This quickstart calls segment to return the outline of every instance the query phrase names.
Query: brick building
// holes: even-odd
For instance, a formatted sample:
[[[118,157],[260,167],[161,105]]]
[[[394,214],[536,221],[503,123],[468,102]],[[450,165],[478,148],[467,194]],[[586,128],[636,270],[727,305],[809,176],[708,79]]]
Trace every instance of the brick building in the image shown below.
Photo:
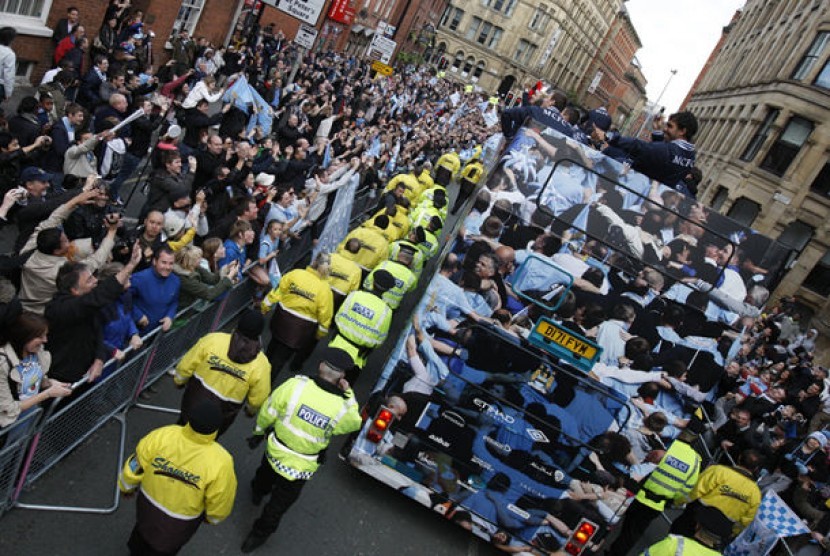
[[[582,105],[591,109],[604,106],[612,116],[616,125],[622,127],[641,113],[646,101],[645,87],[646,81],[635,58],[635,54],[643,46],[625,7],[621,7],[617,12],[599,46],[589,67],[577,90],[577,97]]]
[[[91,40],[98,34],[108,2],[104,0],[26,0],[22,2],[0,3],[0,13],[5,23],[18,29],[18,36],[13,45],[18,57],[18,79],[24,83],[38,83],[43,73],[52,66],[52,55],[54,48],[51,38],[52,30],[60,19],[66,16],[67,8],[76,6],[80,13],[80,21]],[[133,0],[131,9],[144,11],[145,30],[152,30],[156,35],[153,45],[153,58],[156,65],[166,62],[168,58],[165,49],[165,43],[173,29],[186,28],[195,36],[204,36],[215,44],[223,44],[227,39],[234,25],[243,13],[247,2],[248,6],[255,0]]]

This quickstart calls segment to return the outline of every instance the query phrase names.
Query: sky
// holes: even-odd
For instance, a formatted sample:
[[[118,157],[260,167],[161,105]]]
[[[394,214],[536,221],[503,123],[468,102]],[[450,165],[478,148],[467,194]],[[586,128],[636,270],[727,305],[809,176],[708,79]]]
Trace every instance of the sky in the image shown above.
[[[650,101],[656,101],[671,75],[672,68],[677,70],[660,102],[660,106],[665,106],[668,113],[675,112],[682,102],[720,37],[723,27],[729,23],[735,11],[745,5],[745,0],[629,0],[625,5],[643,46],[636,54],[647,81],[647,96]]]

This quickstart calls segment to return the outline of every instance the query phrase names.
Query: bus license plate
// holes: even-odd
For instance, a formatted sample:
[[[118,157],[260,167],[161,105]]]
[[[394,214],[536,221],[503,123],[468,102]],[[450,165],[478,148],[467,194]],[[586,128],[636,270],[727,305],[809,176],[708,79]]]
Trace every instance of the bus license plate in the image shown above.
[[[585,358],[591,360],[597,355],[597,348],[579,339],[565,330],[554,325],[546,321],[542,321],[536,324],[536,332],[552,342],[566,350],[576,358]]]

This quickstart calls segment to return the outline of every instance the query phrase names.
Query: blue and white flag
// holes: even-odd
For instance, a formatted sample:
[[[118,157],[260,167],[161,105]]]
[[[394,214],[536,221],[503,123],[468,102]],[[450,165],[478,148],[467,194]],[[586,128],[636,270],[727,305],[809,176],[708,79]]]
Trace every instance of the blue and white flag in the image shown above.
[[[233,102],[235,106],[247,114],[250,112],[250,107],[254,101],[251,92],[253,90],[250,86],[246,77],[242,76],[237,79],[232,86],[227,89],[222,99],[223,103]]]
[[[347,185],[339,189],[336,194],[334,203],[318,242],[312,253],[312,260],[321,252],[333,253],[341,242],[349,232],[349,224],[351,217],[355,193],[360,182],[360,174],[356,172]]]
[[[809,530],[791,508],[773,491],[768,491],[764,496],[754,520],[724,551],[724,556],[765,556],[770,553],[780,538],[809,533]]]

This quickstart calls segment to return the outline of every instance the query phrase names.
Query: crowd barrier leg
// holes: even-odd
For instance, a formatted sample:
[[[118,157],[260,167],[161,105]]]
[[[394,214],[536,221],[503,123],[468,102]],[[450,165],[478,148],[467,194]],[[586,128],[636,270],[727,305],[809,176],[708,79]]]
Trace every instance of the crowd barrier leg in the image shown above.
[[[25,471],[29,466],[38,442],[40,433],[34,438],[21,478],[16,494],[14,508],[42,511],[54,511],[78,513],[87,513],[104,515],[113,513],[119,508],[120,495],[117,478],[120,473],[123,464],[126,438],[126,411],[113,416],[109,420],[115,420],[119,425],[119,438],[115,485],[112,505],[105,507],[89,507],[58,505],[32,504],[20,502],[17,498],[23,485],[27,473]]]

